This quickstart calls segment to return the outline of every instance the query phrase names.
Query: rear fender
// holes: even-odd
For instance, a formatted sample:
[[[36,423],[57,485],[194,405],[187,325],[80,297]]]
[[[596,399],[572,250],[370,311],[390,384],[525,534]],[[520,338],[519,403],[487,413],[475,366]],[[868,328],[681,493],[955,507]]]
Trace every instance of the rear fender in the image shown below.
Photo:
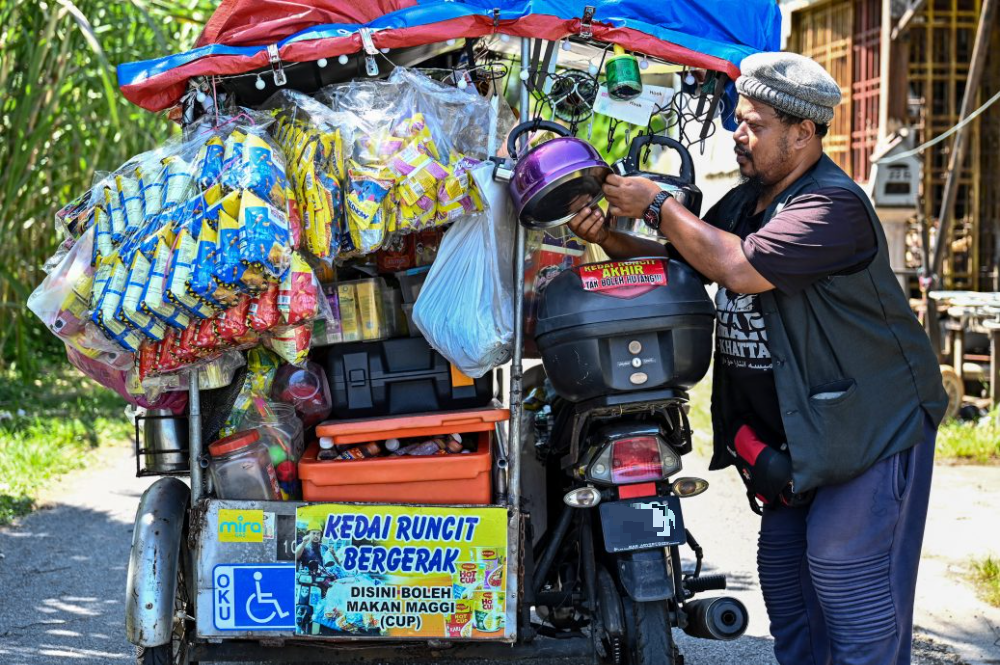
[[[138,646],[153,647],[169,643],[171,639],[178,569],[190,492],[188,486],[177,478],[163,477],[149,487],[140,499],[135,521],[128,571],[126,602],[126,631],[129,642]]]
[[[616,555],[619,578],[623,588],[630,599],[636,602],[643,602],[667,600],[674,597],[673,574],[670,558],[666,556],[666,549],[658,549],[621,553]]]

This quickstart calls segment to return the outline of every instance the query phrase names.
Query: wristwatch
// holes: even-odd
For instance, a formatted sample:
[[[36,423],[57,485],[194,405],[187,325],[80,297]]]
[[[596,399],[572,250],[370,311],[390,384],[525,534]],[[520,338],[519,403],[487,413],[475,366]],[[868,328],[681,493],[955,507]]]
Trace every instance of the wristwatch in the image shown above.
[[[660,222],[660,211],[663,204],[668,198],[672,198],[672,194],[668,191],[664,190],[657,194],[643,215],[643,221],[653,230],[659,232]]]

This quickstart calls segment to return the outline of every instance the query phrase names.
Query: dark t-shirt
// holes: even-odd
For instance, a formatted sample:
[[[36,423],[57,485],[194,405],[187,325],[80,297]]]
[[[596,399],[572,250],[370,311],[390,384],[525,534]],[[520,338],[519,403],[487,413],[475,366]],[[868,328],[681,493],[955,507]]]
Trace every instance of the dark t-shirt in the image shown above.
[[[863,269],[876,254],[877,242],[864,205],[849,189],[830,188],[797,197],[780,210],[762,228],[763,213],[753,214],[754,203],[750,203],[732,231],[743,238],[743,251],[751,265],[778,290],[787,295],[794,295],[820,279]],[[726,422],[750,425],[764,441],[781,449],[785,440],[773,374],[772,362],[758,294],[734,294],[720,285],[717,295],[716,358],[729,389],[722,392],[729,397],[720,407],[727,412]],[[735,430],[726,436],[731,440]]]

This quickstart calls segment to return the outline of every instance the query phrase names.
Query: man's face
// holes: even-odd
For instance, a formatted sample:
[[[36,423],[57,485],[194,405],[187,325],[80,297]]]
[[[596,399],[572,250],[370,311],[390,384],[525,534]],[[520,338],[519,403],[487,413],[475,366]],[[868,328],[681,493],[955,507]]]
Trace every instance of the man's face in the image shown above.
[[[734,149],[741,174],[745,178],[765,186],[777,183],[791,170],[790,155],[790,133],[794,126],[784,123],[776,114],[773,108],[763,103],[741,96],[735,112],[738,127],[734,134],[735,145]]]
[[[321,539],[321,534],[320,530],[312,530],[308,533],[310,538],[313,543],[320,543]]]

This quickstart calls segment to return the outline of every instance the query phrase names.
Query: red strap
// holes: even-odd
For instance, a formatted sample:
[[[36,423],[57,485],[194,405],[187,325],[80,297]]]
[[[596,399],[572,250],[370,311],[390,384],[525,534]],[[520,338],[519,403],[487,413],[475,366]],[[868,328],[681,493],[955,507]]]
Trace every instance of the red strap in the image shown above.
[[[748,425],[744,425],[738,430],[734,441],[737,454],[751,466],[755,465],[757,459],[761,452],[766,448],[766,444],[761,441],[753,429]]]

